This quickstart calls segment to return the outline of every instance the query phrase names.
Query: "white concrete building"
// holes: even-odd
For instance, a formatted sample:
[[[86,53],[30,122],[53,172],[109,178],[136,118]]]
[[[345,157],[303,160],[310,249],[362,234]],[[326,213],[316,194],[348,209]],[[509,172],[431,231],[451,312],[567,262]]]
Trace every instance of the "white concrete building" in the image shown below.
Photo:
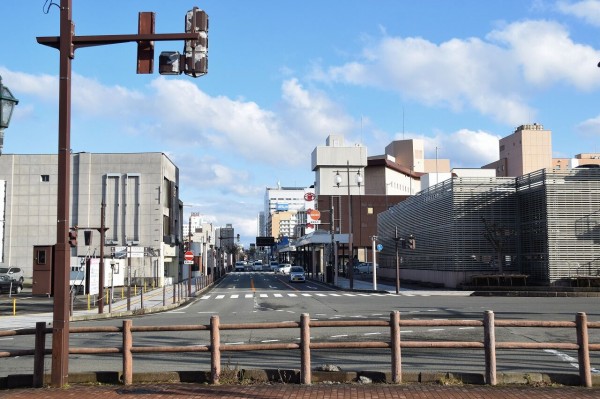
[[[179,272],[179,246],[181,242],[181,205],[179,199],[179,170],[164,153],[107,154],[77,153],[71,155],[71,171],[70,226],[78,226],[78,246],[72,249],[71,265],[76,267],[84,257],[98,257],[100,252],[100,234],[96,229],[101,226],[101,209],[104,202],[105,208],[106,245],[104,251],[106,259],[124,257],[128,246],[137,254],[132,260],[132,277],[140,282],[146,279],[162,284],[165,277],[172,277],[176,282],[181,276]],[[5,194],[0,196],[0,222],[3,227],[0,231],[0,266],[18,266],[23,268],[27,281],[33,276],[33,245],[54,245],[56,241],[57,211],[57,155],[27,155],[3,154],[0,158],[0,189]],[[92,231],[91,242],[87,246],[84,240],[84,230]]]

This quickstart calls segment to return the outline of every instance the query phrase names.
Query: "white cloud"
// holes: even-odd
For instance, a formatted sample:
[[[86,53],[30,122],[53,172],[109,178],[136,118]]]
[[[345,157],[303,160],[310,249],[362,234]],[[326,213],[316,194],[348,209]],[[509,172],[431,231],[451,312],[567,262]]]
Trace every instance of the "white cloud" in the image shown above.
[[[428,158],[432,160],[435,156],[435,147],[438,147],[438,158],[450,159],[451,163],[451,167],[459,167],[478,168],[482,166],[498,160],[499,154],[499,136],[481,130],[475,131],[466,129],[462,129],[450,134],[445,134],[439,133],[433,138],[423,137]]]
[[[560,12],[577,17],[589,24],[595,26],[600,27],[600,1],[596,0],[585,0],[579,1],[573,3],[569,1],[559,1],[556,3],[556,7]]]
[[[488,37],[508,46],[510,50],[510,58],[507,62],[514,62],[522,68],[524,81],[529,84],[539,87],[545,87],[553,84],[566,83],[582,91],[590,91],[600,87],[600,78],[596,64],[596,60],[600,59],[600,52],[595,50],[590,46],[574,43],[570,37],[568,31],[561,25],[555,22],[539,21],[528,21],[511,24],[501,31],[493,31]]]
[[[600,76],[596,67],[596,60],[600,59],[600,53],[589,46],[575,43],[564,26],[548,21],[525,21],[507,25],[502,29],[491,32],[486,38],[454,39],[438,44],[416,37],[410,38],[384,37],[364,50],[362,59],[315,72],[312,78],[328,82],[338,82],[398,92],[403,96],[430,106],[443,106],[458,112],[466,109],[473,109],[500,122],[513,126],[535,117],[536,112],[526,103],[533,91],[545,90],[550,85],[567,84],[581,91],[590,91],[600,87]]]
[[[600,115],[593,118],[589,119],[581,123],[577,126],[577,130],[586,136],[596,137],[600,137]]]

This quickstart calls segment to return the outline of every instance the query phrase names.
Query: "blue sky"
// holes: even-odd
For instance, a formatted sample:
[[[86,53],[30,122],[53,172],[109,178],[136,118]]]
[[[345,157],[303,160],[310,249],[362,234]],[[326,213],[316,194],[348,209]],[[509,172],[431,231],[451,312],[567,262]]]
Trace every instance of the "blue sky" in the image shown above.
[[[246,245],[255,239],[257,213],[262,210],[265,186],[308,186],[315,180],[310,168],[310,153],[332,133],[345,135],[348,144],[360,143],[368,148],[368,156],[382,154],[386,145],[394,139],[424,138],[427,156],[449,158],[453,167],[478,167],[498,159],[498,139],[512,133],[517,125],[536,122],[553,131],[553,149],[555,157],[571,157],[579,153],[600,151],[600,0],[469,0],[453,1],[431,0],[343,0],[208,0],[200,2],[173,0],[72,0],[76,35],[136,34],[138,11],[156,12],[156,33],[182,33],[185,12],[197,5],[209,14],[209,74],[199,79],[158,75],[158,53],[169,50],[182,51],[183,42],[156,42],[154,75],[136,75],[136,45],[132,43],[78,49],[73,64],[73,87],[71,144],[73,152],[165,152],[181,170],[181,197],[187,214],[195,210],[217,225],[232,223]],[[44,13],[45,0],[0,0],[0,76],[19,101],[10,127],[5,131],[4,154],[57,153],[58,79],[59,59],[57,50],[37,44],[35,37],[59,35],[59,8],[53,5]]]

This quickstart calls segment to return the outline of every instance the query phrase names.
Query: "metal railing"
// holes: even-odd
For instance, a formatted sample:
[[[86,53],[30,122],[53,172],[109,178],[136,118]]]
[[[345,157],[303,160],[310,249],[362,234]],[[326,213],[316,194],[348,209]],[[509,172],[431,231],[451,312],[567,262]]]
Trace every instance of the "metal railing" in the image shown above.
[[[300,350],[300,383],[309,385],[312,379],[311,368],[311,351],[323,349],[390,349],[392,383],[402,383],[402,348],[421,348],[476,349],[483,350],[485,362],[485,382],[490,385],[497,385],[496,366],[496,350],[533,349],[577,350],[580,385],[592,387],[590,351],[600,351],[600,344],[589,342],[588,328],[600,329],[600,322],[589,322],[585,313],[577,313],[575,321],[495,320],[493,311],[486,311],[482,320],[401,320],[399,311],[390,312],[389,320],[375,320],[327,321],[311,320],[308,314],[302,314],[299,322],[278,322],[231,324],[221,324],[218,314],[212,316],[208,325],[134,326],[132,320],[123,320],[122,326],[71,327],[69,333],[121,333],[123,345],[112,347],[70,347],[69,354],[121,354],[123,367],[123,384],[130,385],[133,380],[133,354],[150,353],[210,352],[210,383],[219,384],[221,373],[221,353],[231,351]],[[483,331],[483,341],[400,341],[401,327],[429,327],[433,326],[481,327]],[[495,337],[496,327],[575,328],[575,342],[497,342]],[[46,335],[52,333],[52,329],[46,327],[46,322],[41,322],[31,329],[0,331],[0,336],[35,335],[35,348],[31,350],[0,351],[0,358],[6,357],[34,355],[33,375],[33,387],[41,387],[43,383],[44,356],[52,352],[45,348]],[[311,328],[375,327],[389,327],[391,340],[387,341],[311,342]],[[221,344],[220,331],[235,330],[281,329],[300,329],[300,342],[247,344]],[[210,345],[162,346],[135,346],[133,334],[141,332],[163,332],[168,331],[208,331],[210,335]]]

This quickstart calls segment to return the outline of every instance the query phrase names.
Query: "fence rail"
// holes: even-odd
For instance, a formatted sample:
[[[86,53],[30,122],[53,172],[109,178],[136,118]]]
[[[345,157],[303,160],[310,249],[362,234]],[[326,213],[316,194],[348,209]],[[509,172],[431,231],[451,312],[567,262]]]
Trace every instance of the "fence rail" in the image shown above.
[[[578,361],[580,384],[587,387],[592,387],[591,369],[589,351],[600,351],[600,344],[589,342],[588,328],[600,329],[600,322],[588,322],[586,313],[577,313],[575,321],[495,320],[493,311],[486,311],[482,320],[400,320],[400,312],[390,312],[389,320],[325,321],[310,320],[309,314],[302,314],[299,322],[280,322],[233,324],[220,324],[219,315],[212,315],[209,325],[133,326],[132,320],[124,320],[121,327],[98,326],[94,327],[70,327],[69,333],[121,333],[122,345],[118,347],[70,347],[69,354],[121,354],[123,363],[123,384],[130,385],[133,379],[133,354],[145,353],[210,352],[211,356],[210,382],[217,385],[221,379],[221,352],[280,350],[300,350],[300,379],[302,384],[311,384],[311,351],[322,349],[390,349],[392,382],[402,383],[401,348],[424,348],[483,349],[485,361],[485,383],[496,386],[496,349],[553,349],[574,350],[578,351]],[[483,327],[483,341],[400,341],[401,327],[427,327],[432,326]],[[575,342],[496,342],[495,333],[497,327],[571,328],[575,330]],[[43,385],[44,359],[51,351],[45,348],[46,335],[52,333],[52,329],[47,327],[45,322],[38,322],[35,328],[28,329],[0,331],[0,336],[35,335],[35,349],[0,352],[0,358],[7,357],[34,355],[33,384],[37,388]],[[281,329],[300,329],[300,343],[271,343],[231,345],[221,344],[220,331],[233,330]],[[311,342],[311,328],[337,328],[342,327],[386,327],[390,329],[390,341]],[[172,346],[134,346],[133,334],[143,332],[158,332],[163,331],[210,331],[210,345]]]

